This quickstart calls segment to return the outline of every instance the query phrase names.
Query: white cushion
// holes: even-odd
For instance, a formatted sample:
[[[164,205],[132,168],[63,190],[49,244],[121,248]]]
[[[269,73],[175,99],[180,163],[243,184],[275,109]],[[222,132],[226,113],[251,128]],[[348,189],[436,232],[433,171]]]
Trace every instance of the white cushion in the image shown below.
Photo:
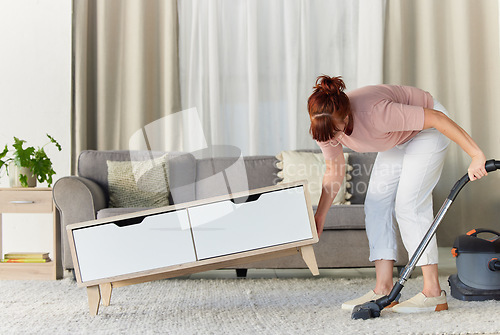
[[[322,153],[303,152],[293,151],[281,151],[276,157],[279,161],[276,166],[281,170],[277,176],[283,179],[277,184],[305,180],[308,182],[308,188],[313,206],[318,205],[321,194],[323,176],[326,169],[325,161]],[[347,200],[352,196],[346,191],[350,186],[348,180],[352,179],[349,173],[353,167],[348,165],[349,153],[344,153],[344,157],[346,162],[346,173],[340,189],[333,202],[334,205],[347,204],[351,204]]]

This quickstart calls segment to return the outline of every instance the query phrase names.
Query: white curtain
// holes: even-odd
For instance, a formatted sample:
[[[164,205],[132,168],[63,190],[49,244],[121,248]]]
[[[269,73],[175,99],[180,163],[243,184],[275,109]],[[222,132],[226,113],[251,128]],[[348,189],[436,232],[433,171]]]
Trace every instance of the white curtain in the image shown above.
[[[106,150],[129,149],[129,141],[134,132],[157,120],[180,110],[180,101],[178,69],[177,29],[176,0],[125,1],[119,0],[73,0],[73,75],[72,146],[72,172],[76,171],[78,154],[87,149]]]
[[[388,83],[416,86],[431,92],[448,110],[455,121],[471,135],[488,158],[500,158],[500,138],[498,134],[500,97],[499,15],[499,0],[470,1],[466,0],[388,0],[386,21],[384,81]],[[438,242],[441,246],[451,246],[456,237],[474,228],[490,228],[498,230],[497,219],[500,215],[500,195],[498,191],[500,187],[500,173],[496,172],[479,181],[471,183],[463,190],[441,224],[437,232]],[[471,158],[453,142],[449,147],[443,173],[434,193],[436,210],[440,207],[455,182],[466,173]]]
[[[349,90],[369,84],[383,83],[383,47],[385,0],[178,0],[181,103],[183,109],[196,108],[208,143],[238,146],[244,155],[268,154],[273,155],[282,150],[315,148],[315,144],[308,133],[309,125],[306,103],[318,75],[325,74],[343,77]]]

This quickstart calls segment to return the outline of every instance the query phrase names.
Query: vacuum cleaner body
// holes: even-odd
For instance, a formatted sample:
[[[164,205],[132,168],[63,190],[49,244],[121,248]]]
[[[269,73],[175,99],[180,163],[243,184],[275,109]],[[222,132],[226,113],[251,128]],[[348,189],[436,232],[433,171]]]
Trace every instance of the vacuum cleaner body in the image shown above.
[[[460,300],[474,301],[491,300],[500,300],[500,234],[494,231],[486,229],[474,229],[466,234],[457,237],[453,246],[452,253],[456,258],[457,274],[449,277],[449,282],[452,296]],[[482,233],[489,233],[496,236],[491,239],[484,239],[477,235]]]

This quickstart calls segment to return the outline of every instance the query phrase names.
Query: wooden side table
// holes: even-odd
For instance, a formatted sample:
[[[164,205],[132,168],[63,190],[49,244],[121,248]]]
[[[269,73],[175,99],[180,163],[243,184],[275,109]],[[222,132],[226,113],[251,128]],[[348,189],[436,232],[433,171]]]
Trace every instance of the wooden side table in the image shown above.
[[[46,263],[0,263],[0,279],[26,279],[49,280],[55,280],[62,277],[63,273],[60,250],[60,232],[59,215],[52,199],[52,188],[47,188],[38,187],[34,188],[0,188],[0,250],[1,256],[3,259],[2,242],[2,213],[53,213],[53,249],[51,255],[51,261]],[[35,253],[39,250],[33,250]]]

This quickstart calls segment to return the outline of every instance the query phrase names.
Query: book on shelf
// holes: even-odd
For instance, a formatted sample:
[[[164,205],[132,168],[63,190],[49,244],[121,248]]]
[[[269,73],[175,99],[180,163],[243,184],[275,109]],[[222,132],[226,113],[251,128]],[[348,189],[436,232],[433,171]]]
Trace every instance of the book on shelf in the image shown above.
[[[16,252],[14,253],[6,253],[4,256],[5,259],[36,259],[48,259],[49,257],[49,253],[37,252]]]
[[[50,262],[50,259],[36,258],[21,258],[17,259],[2,259],[1,262],[4,263],[43,263]]]
[[[6,253],[3,258],[0,262],[5,263],[45,263],[50,261],[49,253],[37,252],[17,252],[15,253]]]

